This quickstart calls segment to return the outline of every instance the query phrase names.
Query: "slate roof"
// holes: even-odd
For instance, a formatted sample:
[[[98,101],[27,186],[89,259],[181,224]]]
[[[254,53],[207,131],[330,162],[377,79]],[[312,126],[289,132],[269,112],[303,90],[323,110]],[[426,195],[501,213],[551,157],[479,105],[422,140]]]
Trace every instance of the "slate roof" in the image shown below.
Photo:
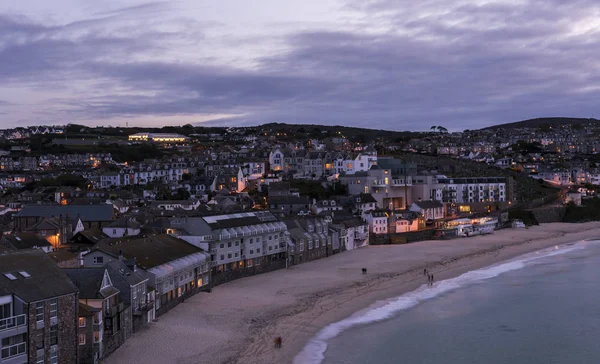
[[[440,208],[444,207],[442,203],[438,201],[429,200],[427,201],[417,201],[413,203],[422,209]]]
[[[76,293],[78,289],[69,279],[65,273],[55,264],[53,260],[40,250],[35,249],[33,250],[26,250],[0,255],[0,295],[14,294],[26,302],[29,303],[47,299],[54,297]],[[26,278],[19,274],[20,270],[26,272],[31,276]],[[4,273],[10,273],[17,279],[13,280],[6,277]]]
[[[195,253],[203,252],[203,250],[185,241],[169,235],[154,235],[147,237],[142,237],[114,239],[106,240],[98,245],[99,250],[118,256],[121,252],[125,258],[131,259],[135,258],[138,266],[147,270],[155,267]]]
[[[131,286],[135,286],[149,279],[137,272],[132,271],[122,260],[113,260],[106,265],[113,284],[120,292],[120,297],[123,302],[130,304],[131,302]]]
[[[109,221],[113,220],[113,206],[110,204],[104,204],[100,205],[29,205],[24,207],[19,213],[14,216],[19,217],[56,217],[70,215],[70,217],[75,217],[79,215],[82,221]]]
[[[50,247],[52,246],[47,240],[40,236],[34,233],[26,232],[17,232],[11,235],[4,236],[5,241],[17,250],[30,249],[35,248]]]
[[[135,221],[131,221],[128,217],[122,217],[118,219],[109,224],[108,227],[113,228],[123,228],[138,229],[140,228],[140,224]]]
[[[63,271],[80,290],[79,295],[79,299],[104,299],[120,292],[114,287],[109,287],[101,289],[106,268],[102,267],[100,268],[64,268]]]

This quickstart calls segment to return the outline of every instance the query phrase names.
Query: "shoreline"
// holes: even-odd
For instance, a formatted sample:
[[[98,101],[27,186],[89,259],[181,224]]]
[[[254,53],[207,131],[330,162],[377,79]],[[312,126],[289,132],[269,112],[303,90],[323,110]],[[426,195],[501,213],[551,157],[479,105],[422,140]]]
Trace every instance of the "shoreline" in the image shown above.
[[[322,328],[366,309],[381,301],[387,300],[414,290],[427,282],[423,274],[424,267],[432,272],[439,281],[458,276],[466,272],[488,266],[548,247],[586,239],[600,238],[600,222],[579,224],[552,223],[525,229],[504,229],[490,235],[444,241],[428,241],[402,245],[372,246],[338,254],[328,258],[302,264],[287,270],[276,271],[238,280],[216,287],[211,294],[203,293],[196,295],[163,316],[149,328],[137,333],[103,362],[110,363],[159,362],[167,363],[289,363]],[[280,335],[284,340],[282,349],[275,349],[272,339]],[[362,267],[369,268],[365,276],[361,271]]]

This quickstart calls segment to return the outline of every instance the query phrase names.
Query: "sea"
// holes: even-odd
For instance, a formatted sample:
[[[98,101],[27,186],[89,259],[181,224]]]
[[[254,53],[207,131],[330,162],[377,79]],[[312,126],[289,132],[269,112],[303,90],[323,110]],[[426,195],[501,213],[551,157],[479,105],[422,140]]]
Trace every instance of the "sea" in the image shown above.
[[[294,364],[355,364],[362,363],[393,364],[403,363],[418,364],[442,363],[447,364],[471,363],[504,364],[600,363],[600,240],[576,242],[539,251],[488,267],[469,272],[455,278],[436,282],[431,287],[426,284],[414,291],[374,305],[346,319],[323,328],[294,359]]]

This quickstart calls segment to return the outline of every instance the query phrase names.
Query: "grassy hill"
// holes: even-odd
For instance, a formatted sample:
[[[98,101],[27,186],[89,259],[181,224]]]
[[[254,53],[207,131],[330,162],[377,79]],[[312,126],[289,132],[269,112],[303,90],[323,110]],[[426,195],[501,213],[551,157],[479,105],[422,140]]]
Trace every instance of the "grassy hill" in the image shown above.
[[[540,118],[537,118],[503,124],[493,126],[484,128],[482,130],[512,129],[523,128],[528,128],[549,129],[550,127],[555,128],[565,125],[571,125],[574,127],[582,127],[590,125],[600,126],[600,120],[591,118],[581,118],[559,117],[544,117]]]

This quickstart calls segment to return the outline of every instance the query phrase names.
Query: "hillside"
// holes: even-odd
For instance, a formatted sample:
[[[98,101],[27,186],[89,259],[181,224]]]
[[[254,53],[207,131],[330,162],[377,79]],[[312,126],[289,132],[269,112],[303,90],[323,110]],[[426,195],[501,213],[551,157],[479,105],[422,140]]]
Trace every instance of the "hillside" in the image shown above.
[[[537,118],[503,124],[496,125],[484,128],[481,130],[489,130],[527,128],[532,128],[549,129],[550,127],[554,128],[569,124],[576,127],[582,127],[589,124],[592,124],[596,126],[600,126],[600,120],[589,118],[553,117],[543,117],[541,118]]]

